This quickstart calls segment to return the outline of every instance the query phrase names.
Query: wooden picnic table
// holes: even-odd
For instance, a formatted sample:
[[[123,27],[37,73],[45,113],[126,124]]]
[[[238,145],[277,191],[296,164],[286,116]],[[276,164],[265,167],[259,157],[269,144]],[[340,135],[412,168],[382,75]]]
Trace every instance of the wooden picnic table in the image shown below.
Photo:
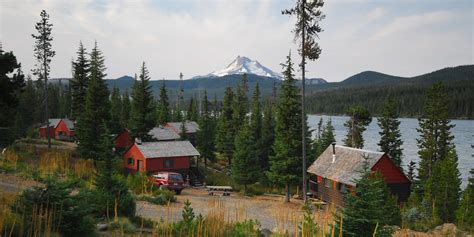
[[[222,196],[229,196],[233,189],[231,186],[206,186],[207,191],[208,189],[208,194],[210,195],[214,195],[216,193],[222,193]]]

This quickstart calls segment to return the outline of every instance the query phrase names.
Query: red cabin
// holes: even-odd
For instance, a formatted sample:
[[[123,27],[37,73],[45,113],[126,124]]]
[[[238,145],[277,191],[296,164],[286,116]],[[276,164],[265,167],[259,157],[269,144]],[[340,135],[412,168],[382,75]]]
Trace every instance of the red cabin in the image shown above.
[[[49,133],[50,137],[59,140],[71,141],[74,140],[74,124],[71,120],[67,119],[49,119]],[[41,138],[46,138],[47,136],[47,132],[46,125],[39,128],[39,134]]]
[[[199,131],[199,126],[196,122],[192,121],[186,121],[185,124],[186,134],[188,138],[188,139],[194,146],[196,143],[197,132]],[[180,136],[182,132],[181,130],[182,126],[182,122],[169,122],[163,127],[173,130],[179,136]]]
[[[162,171],[175,172],[181,173],[185,178],[188,173],[193,162],[194,164],[200,154],[189,141],[163,141],[159,142],[153,142],[135,143],[123,154],[123,163],[125,170],[129,173],[142,172],[153,173]]]
[[[399,202],[405,202],[408,198],[410,194],[410,181],[399,167],[397,167],[387,154],[382,152],[377,152],[336,145],[328,147],[307,170],[310,177],[310,191],[320,199],[326,202],[333,203],[344,207],[344,198],[347,193],[353,190],[356,186],[355,180],[360,179],[363,166],[366,156],[368,164],[372,171],[376,172],[380,172],[393,195],[397,196]]]
[[[114,137],[113,141],[116,151],[124,151],[130,147],[133,143],[130,133],[127,129],[124,129],[123,131],[118,134]]]

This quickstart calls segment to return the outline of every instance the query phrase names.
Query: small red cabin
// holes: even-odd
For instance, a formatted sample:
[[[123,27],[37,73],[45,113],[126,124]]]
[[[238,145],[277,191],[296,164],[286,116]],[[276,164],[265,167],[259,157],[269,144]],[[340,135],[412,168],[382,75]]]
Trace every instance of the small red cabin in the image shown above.
[[[191,165],[195,162],[200,154],[189,141],[162,141],[160,142],[145,142],[140,144],[135,143],[123,154],[123,164],[126,172],[130,173],[141,172],[153,173],[161,171],[179,172],[185,177],[189,172]]]
[[[368,164],[372,171],[376,172],[380,172],[384,179],[392,194],[398,197],[398,202],[405,202],[408,198],[410,194],[410,181],[399,167],[397,167],[387,154],[382,152],[377,152],[336,145],[328,147],[307,170],[310,177],[310,191],[323,201],[339,205],[344,207],[344,198],[347,193],[353,190],[356,186],[355,180],[359,180],[366,156]]]
[[[49,119],[49,133],[50,137],[59,140],[71,141],[74,140],[74,124],[71,120],[67,119]],[[41,138],[46,138],[47,136],[47,132],[46,125],[39,128],[39,134]]]
[[[122,130],[119,134],[118,134],[114,137],[113,141],[116,151],[124,151],[130,147],[133,143],[130,133],[127,129]]]

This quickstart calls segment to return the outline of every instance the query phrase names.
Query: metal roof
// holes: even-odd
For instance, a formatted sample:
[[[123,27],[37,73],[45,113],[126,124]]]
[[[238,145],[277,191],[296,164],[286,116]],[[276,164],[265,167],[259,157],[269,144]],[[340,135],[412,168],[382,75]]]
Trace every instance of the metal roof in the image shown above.
[[[146,158],[156,158],[169,157],[192,156],[199,156],[200,154],[192,144],[188,141],[162,141],[158,142],[145,142],[141,144],[135,144],[144,156]]]
[[[192,121],[186,121],[185,124],[185,126],[187,133],[195,133],[199,130],[199,126],[196,122]],[[168,125],[172,127],[174,131],[176,131],[178,134],[181,133],[181,128],[182,122],[169,122]]]
[[[361,178],[364,161],[364,155],[367,159],[369,167],[372,168],[382,157],[386,153],[353,148],[337,145],[335,147],[335,160],[333,163],[333,153],[332,144],[326,148],[326,149],[307,170],[310,173],[326,178],[342,183],[355,186],[355,181]]]
[[[165,141],[176,140],[180,138],[180,135],[173,130],[174,129],[163,127],[155,127],[151,130],[150,130],[148,134],[155,140],[160,141]]]

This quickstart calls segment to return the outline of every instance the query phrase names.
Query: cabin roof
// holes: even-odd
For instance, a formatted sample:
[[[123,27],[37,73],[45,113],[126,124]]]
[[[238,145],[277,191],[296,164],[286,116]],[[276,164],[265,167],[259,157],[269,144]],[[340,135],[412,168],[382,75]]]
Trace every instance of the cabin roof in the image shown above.
[[[200,154],[192,144],[188,141],[162,141],[158,142],[145,142],[140,144],[136,144],[137,147],[144,156],[146,158],[153,158],[172,157],[195,156],[199,156]]]
[[[70,120],[66,118],[65,119],[51,118],[53,119],[49,119],[49,125],[54,128],[56,128],[62,119],[64,121],[69,130],[74,130],[74,123]],[[42,128],[46,128],[46,125],[42,126],[40,127]]]
[[[364,156],[368,158],[367,161],[370,168],[372,168],[386,153],[353,148],[337,145],[335,147],[335,155],[336,157],[334,163],[332,157],[333,153],[332,144],[326,148],[326,149],[314,162],[307,170],[310,173],[342,183],[355,186],[355,181],[361,179],[364,161]]]
[[[151,130],[150,130],[148,134],[154,139],[159,141],[174,140],[181,138],[179,137],[181,136],[170,128],[163,127],[159,126],[161,127],[155,127]]]
[[[196,122],[192,121],[186,121],[185,124],[186,132],[189,133],[195,133],[199,130],[199,126]],[[168,123],[167,123],[170,127],[179,134],[181,133],[181,128],[182,122],[170,122]]]

